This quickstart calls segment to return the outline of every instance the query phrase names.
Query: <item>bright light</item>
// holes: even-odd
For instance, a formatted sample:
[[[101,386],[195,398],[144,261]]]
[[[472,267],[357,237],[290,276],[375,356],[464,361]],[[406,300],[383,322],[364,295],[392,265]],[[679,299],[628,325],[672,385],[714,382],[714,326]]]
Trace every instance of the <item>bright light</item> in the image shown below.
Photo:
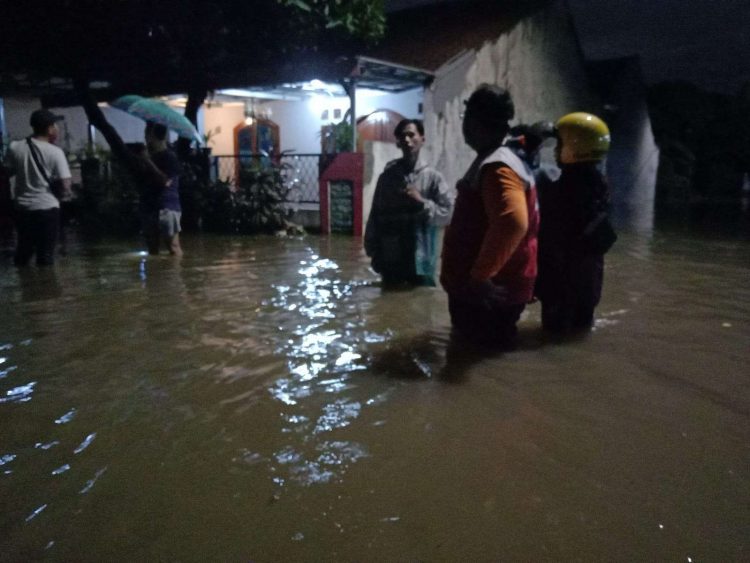
[[[331,109],[331,98],[327,96],[318,95],[314,95],[309,98],[309,103],[311,110],[315,115],[320,116],[324,110]]]
[[[387,120],[387,116],[385,112],[383,111],[377,111],[369,116],[374,122],[379,123],[385,123]]]
[[[356,93],[358,98],[364,98],[381,97],[387,95],[387,92],[376,90],[364,88],[358,88]]]
[[[252,117],[246,117],[244,121],[245,124],[249,126],[251,126],[252,125],[254,120],[253,119]]]

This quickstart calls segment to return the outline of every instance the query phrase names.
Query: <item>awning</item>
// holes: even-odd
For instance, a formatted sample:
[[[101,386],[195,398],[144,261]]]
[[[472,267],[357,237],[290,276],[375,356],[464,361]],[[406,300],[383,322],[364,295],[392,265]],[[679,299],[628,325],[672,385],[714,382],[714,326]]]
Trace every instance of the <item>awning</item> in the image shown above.
[[[426,86],[433,80],[435,74],[426,70],[375,59],[369,57],[359,56],[356,60],[356,65],[348,77],[356,80],[357,87],[379,90],[396,93]]]
[[[434,74],[429,71],[362,56],[353,59],[341,59],[336,63],[337,70],[328,72],[319,78],[310,79],[305,75],[300,74],[300,80],[274,84],[249,85],[236,88],[217,90],[218,97],[267,99],[286,100],[301,100],[309,96],[318,94],[338,96],[347,96],[346,87],[353,85],[358,88],[394,93],[398,93],[426,86],[433,80]]]

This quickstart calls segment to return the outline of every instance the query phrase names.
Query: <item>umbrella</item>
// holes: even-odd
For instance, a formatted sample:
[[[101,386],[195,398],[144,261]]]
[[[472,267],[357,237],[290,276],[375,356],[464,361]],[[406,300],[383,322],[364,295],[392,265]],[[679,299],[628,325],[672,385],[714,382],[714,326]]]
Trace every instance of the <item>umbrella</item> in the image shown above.
[[[138,118],[160,124],[176,132],[178,136],[195,140],[201,143],[201,137],[193,124],[184,116],[177,112],[161,101],[134,95],[126,95],[113,100],[110,105]]]

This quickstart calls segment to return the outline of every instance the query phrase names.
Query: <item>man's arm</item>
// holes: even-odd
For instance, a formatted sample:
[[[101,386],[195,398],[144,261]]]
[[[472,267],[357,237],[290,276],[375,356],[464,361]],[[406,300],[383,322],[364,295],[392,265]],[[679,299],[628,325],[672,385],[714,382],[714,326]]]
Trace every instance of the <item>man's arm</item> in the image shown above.
[[[71,174],[68,162],[62,149],[55,150],[55,156],[52,165],[52,180],[60,183],[62,187],[62,191],[63,199],[68,200],[72,195],[72,183]]]
[[[434,171],[431,181],[428,193],[430,197],[422,199],[429,223],[439,227],[446,226],[450,221],[452,211],[456,196],[456,192],[454,188],[450,187],[440,172]]]
[[[167,187],[171,180],[161,171],[149,156],[145,148],[140,151],[132,151],[128,150],[129,155],[132,157],[131,164],[132,169],[137,171],[140,177],[139,180],[151,185],[157,185],[161,187]]]
[[[495,168],[489,167],[482,171],[481,182],[481,193],[488,224],[480,251],[470,272],[471,281],[483,282],[492,278],[501,270],[526,234],[528,227],[528,215],[524,183],[516,173],[506,166],[502,165]]]

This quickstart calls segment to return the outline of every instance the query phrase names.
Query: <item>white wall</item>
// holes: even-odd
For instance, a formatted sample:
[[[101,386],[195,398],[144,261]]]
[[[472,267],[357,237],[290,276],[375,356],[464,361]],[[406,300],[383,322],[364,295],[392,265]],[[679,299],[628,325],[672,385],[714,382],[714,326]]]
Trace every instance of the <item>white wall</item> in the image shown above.
[[[234,138],[234,127],[244,121],[244,105],[240,103],[229,103],[225,104],[213,106],[204,105],[200,112],[199,119],[199,125],[202,121],[202,132],[206,133],[211,132],[211,136],[208,145],[214,155],[231,155],[235,154]]]
[[[280,147],[282,151],[292,151],[303,154],[308,153],[317,153],[321,151],[320,131],[323,126],[339,122],[350,108],[349,98],[341,96],[322,96],[318,95],[302,101],[274,101],[258,105],[259,108],[268,108],[272,111],[270,118],[280,126]],[[358,89],[356,97],[357,117],[361,117],[380,109],[390,109],[410,118],[420,118],[419,106],[423,98],[423,88],[418,88],[406,92],[395,94]],[[328,119],[322,119],[324,110],[328,110]],[[334,118],[335,110],[340,110],[340,118]]]
[[[381,109],[389,109],[401,114],[406,118],[422,118],[422,113],[419,112],[419,105],[423,102],[424,94],[424,89],[420,87],[402,93],[394,94],[364,90],[358,90],[356,98],[357,113],[357,117],[365,116],[374,111]]]
[[[21,139],[31,134],[31,128],[29,124],[30,114],[35,110],[41,107],[39,100],[35,98],[4,98],[4,110],[6,133],[5,132],[4,142]]]
[[[344,96],[332,97],[317,96],[303,101],[273,101],[257,103],[256,108],[270,110],[270,118],[280,126],[280,147],[282,151],[293,151],[299,153],[319,153],[321,149],[320,132],[322,126],[341,121],[350,105],[349,98]],[[211,107],[206,104],[201,108],[198,119],[200,133],[213,132],[209,146],[215,155],[230,155],[235,153],[233,133],[234,127],[244,120],[244,103],[239,101],[225,103]],[[356,101],[358,118],[380,109],[390,109],[408,117],[420,118],[419,107],[423,97],[423,88],[418,88],[403,93],[393,94],[358,89]],[[60,125],[61,135],[58,143],[66,152],[75,153],[85,147],[88,141],[88,121],[82,107],[49,108],[55,113],[65,116],[65,121]],[[30,134],[29,119],[31,112],[42,106],[37,98],[4,98],[7,137],[5,141],[23,138]],[[144,122],[117,109],[105,107],[103,111],[108,120],[122,137],[125,142],[143,142]],[[94,138],[97,145],[108,150],[108,145],[100,133],[95,131]],[[328,109],[328,119],[322,119],[322,113]],[[335,109],[340,110],[341,117],[334,118]]]
[[[270,119],[279,125],[280,145],[281,151],[293,151],[299,154],[320,153],[321,149],[320,131],[322,125],[330,122],[321,120],[321,113],[325,107],[332,115],[334,107],[340,109],[342,114],[349,108],[348,98],[334,97],[326,99],[321,96],[301,101],[273,101],[258,107],[268,107],[271,111]]]
[[[616,97],[610,100],[617,109],[616,113],[607,118],[612,135],[612,143],[607,160],[607,174],[612,191],[613,215],[618,227],[623,227],[643,233],[649,233],[653,227],[657,171],[659,162],[659,150],[655,142],[646,101],[646,95],[640,68],[637,61],[633,60],[621,69],[615,81],[614,93]]]
[[[433,163],[445,176],[449,182],[455,182],[470,164],[475,155],[463,141],[460,114],[463,110],[463,102],[480,83],[485,82],[497,84],[510,90],[517,110],[514,122],[532,123],[541,119],[554,120],[571,111],[586,110],[598,113],[598,105],[588,86],[588,82],[570,19],[563,2],[555,2],[544,10],[517,24],[512,30],[493,42],[487,42],[477,51],[468,52],[438,69],[435,80],[425,95],[426,152]]]
[[[88,120],[82,107],[76,106],[63,108],[49,108],[53,113],[64,116],[64,120],[58,124],[60,131],[60,137],[56,144],[68,153],[76,153],[83,149],[88,142]],[[36,98],[4,98],[5,119],[7,132],[7,140],[14,140],[21,139],[31,134],[31,129],[29,122],[31,113],[37,109],[41,108],[41,102]],[[133,142],[143,142],[145,122],[138,118],[133,117],[122,111],[111,107],[103,107],[102,111],[109,122],[117,131],[126,143]],[[94,131],[94,142],[104,149],[109,150],[108,144],[99,131]],[[172,139],[176,138],[172,133]]]
[[[81,106],[63,108],[49,108],[52,112],[64,116],[65,120],[59,125],[62,134],[57,144],[68,152],[77,152],[86,147],[88,140],[88,120]],[[107,120],[111,124],[126,143],[139,142],[144,142],[144,136],[145,122],[122,111],[111,107],[102,107],[102,111]],[[99,131],[94,129],[94,144],[109,151],[109,145]]]

